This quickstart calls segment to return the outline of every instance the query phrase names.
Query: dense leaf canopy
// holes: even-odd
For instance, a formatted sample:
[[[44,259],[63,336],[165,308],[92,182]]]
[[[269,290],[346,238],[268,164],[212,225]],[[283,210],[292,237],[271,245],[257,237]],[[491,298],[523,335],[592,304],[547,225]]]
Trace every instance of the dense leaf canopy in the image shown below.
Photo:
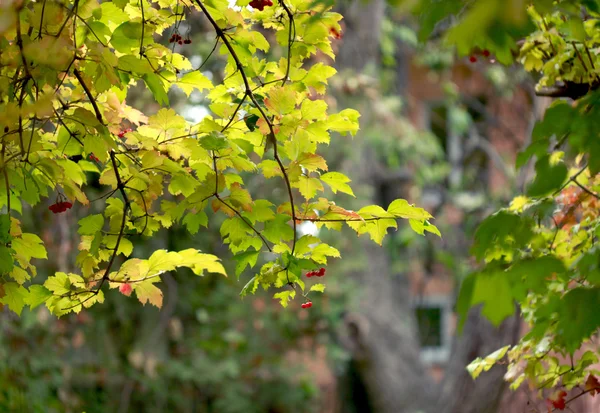
[[[284,307],[293,298],[325,290],[321,283],[305,288],[303,270],[314,270],[341,254],[315,236],[299,234],[298,225],[305,221],[337,231],[344,225],[380,244],[389,228],[397,227],[396,219],[408,219],[416,232],[440,233],[428,221],[432,215],[399,199],[387,207],[367,206],[357,211],[348,210],[327,199],[329,192],[353,195],[347,175],[330,170],[318,147],[329,144],[333,136],[357,133],[359,113],[351,109],[331,114],[323,97],[329,78],[337,72],[328,64],[334,57],[330,41],[340,33],[340,15],[323,5],[303,0],[277,4],[217,1],[125,1],[105,2],[76,0],[68,3],[49,1],[4,3],[0,28],[2,55],[0,70],[0,166],[3,177],[0,193],[0,242],[2,302],[19,315],[25,306],[45,305],[57,316],[104,301],[104,286],[137,296],[141,303],[162,306],[161,274],[185,266],[198,275],[226,272],[218,257],[192,249],[180,251],[157,250],[148,257],[138,257],[134,252],[136,236],[151,237],[160,229],[182,224],[192,235],[213,222],[221,222],[220,234],[237,262],[236,275],[260,265],[241,293],[254,293],[258,287],[281,289],[275,295]],[[23,232],[20,217],[24,208],[42,204],[55,214],[89,211],[79,222],[80,245],[76,261],[78,272],[51,274],[41,285],[36,282],[36,260],[48,258],[39,234]],[[189,33],[179,33],[186,16],[199,13],[214,33],[214,54],[227,60],[220,74],[204,73],[178,51],[190,42]],[[191,124],[169,107],[169,91],[174,86],[186,95],[203,92],[211,112],[198,123]],[[155,113],[143,113],[127,104],[128,91],[137,84],[145,85],[162,108]],[[244,181],[253,176],[277,180],[281,189],[268,199],[249,192]],[[85,190],[96,179],[106,193],[90,202]],[[218,214],[227,219],[214,221]]]
[[[422,34],[425,38],[445,24],[451,15],[460,18],[438,35],[448,44],[455,46],[459,54],[468,55],[485,50],[503,64],[520,64],[537,78],[536,95],[554,98],[533,130],[530,142],[518,155],[515,166],[523,168],[534,164],[534,175],[522,195],[517,196],[509,206],[493,214],[482,223],[476,232],[472,252],[481,264],[480,270],[464,279],[457,305],[463,319],[471,306],[482,304],[482,313],[497,325],[515,312],[516,302],[530,329],[517,345],[503,348],[485,358],[478,358],[468,367],[474,378],[501,360],[509,359],[506,377],[513,389],[526,382],[541,393],[545,388],[564,387],[548,399],[550,409],[564,410],[569,402],[587,394],[595,395],[600,387],[594,365],[599,361],[597,349],[590,343],[600,327],[597,307],[600,302],[599,253],[596,243],[600,231],[598,209],[600,197],[600,153],[598,124],[600,73],[600,3],[596,1],[535,1],[527,5],[507,5],[500,0],[474,2],[468,6],[459,1],[444,2],[446,8],[431,8],[435,1],[425,1],[420,4],[423,19]]]

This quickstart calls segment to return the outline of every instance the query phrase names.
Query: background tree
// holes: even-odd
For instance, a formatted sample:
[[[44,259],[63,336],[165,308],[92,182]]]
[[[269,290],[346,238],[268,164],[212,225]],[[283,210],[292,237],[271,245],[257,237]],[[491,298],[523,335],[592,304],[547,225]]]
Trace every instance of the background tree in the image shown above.
[[[306,291],[323,292],[322,282],[305,289],[305,278],[340,253],[329,244],[361,250],[364,259],[341,261],[340,272],[353,274],[354,282],[339,280],[340,289],[360,289],[360,311],[345,316],[346,334],[342,339],[352,353],[351,374],[358,373],[367,402],[346,405],[346,411],[497,411],[503,391],[503,369],[496,367],[473,384],[462,367],[475,358],[468,371],[476,376],[507,356],[514,389],[527,380],[558,411],[597,391],[596,352],[576,353],[600,326],[590,310],[597,301],[595,274],[596,186],[595,106],[597,2],[535,2],[532,7],[489,0],[474,2],[412,2],[419,17],[418,34],[430,43],[410,51],[411,28],[383,18],[391,9],[382,2],[341,4],[346,27],[339,26],[340,16],[308,3],[237,2],[237,9],[222,2],[7,3],[3,5],[1,76],[2,167],[0,242],[2,302],[14,313],[43,304],[58,316],[104,300],[106,286],[160,307],[164,293],[153,284],[164,281],[166,301],[161,315],[133,308],[124,297],[96,311],[106,327],[85,315],[49,322],[40,310],[3,324],[9,355],[25,340],[33,351],[104,348],[102,358],[83,358],[93,371],[88,392],[79,369],[76,385],[67,372],[48,387],[35,380],[15,384],[14,375],[54,374],[56,368],[29,363],[24,370],[17,357],[5,358],[3,403],[7,406],[47,406],[125,410],[145,407],[151,393],[155,410],[296,411],[315,401],[314,387],[280,366],[290,365],[289,352],[321,347],[328,340],[314,321],[326,316],[310,310],[305,330],[292,313],[274,311],[261,299],[252,302],[257,317],[232,323],[248,312],[248,307],[230,307],[233,296],[213,280],[199,280],[180,268],[175,279],[169,272],[179,267],[240,275],[247,266],[261,268],[246,284],[243,295],[266,286],[284,306],[296,297],[308,308]],[[419,361],[418,337],[406,279],[392,278],[399,265],[420,253],[426,266],[444,259],[444,249],[429,240],[398,251],[406,238],[394,237],[385,249],[332,236],[324,229],[340,229],[342,223],[380,243],[397,218],[407,218],[414,233],[437,232],[427,212],[395,197],[414,199],[433,192],[440,200],[428,205],[435,215],[461,191],[473,188],[483,171],[466,156],[472,152],[504,169],[511,186],[526,185],[525,194],[485,221],[475,235],[474,256],[485,262],[478,273],[467,276],[466,237],[445,261],[463,281],[457,308],[464,324],[440,388],[432,384]],[[540,73],[536,95],[573,99],[554,103],[532,134],[532,142],[518,158],[517,166],[535,163],[535,175],[528,185],[527,170],[517,179],[474,127],[474,111],[496,128],[506,127],[479,102],[449,86],[446,97],[468,141],[464,147],[409,128],[400,110],[375,104],[400,93],[407,97],[406,57],[416,54],[430,71],[450,72],[453,48],[473,63],[490,58],[509,65],[516,57],[526,70]],[[207,117],[189,124],[173,110],[126,105],[136,98],[128,92],[136,83],[150,90],[159,107],[174,97],[170,85],[178,85],[187,96],[206,91]],[[222,54],[227,64],[203,71],[179,52],[196,41],[183,18],[192,15],[212,34],[203,49],[205,58]],[[361,110],[366,139],[354,140],[352,150],[338,139],[322,158],[330,132],[357,132],[357,112],[346,109],[326,115],[349,105]],[[357,204],[342,199],[346,208],[321,197],[324,182],[335,192],[354,194],[346,176],[330,171],[336,165],[357,180]],[[319,99],[334,71],[322,62],[339,47],[337,67],[345,72],[337,78],[336,95]],[[139,319],[143,328],[122,347],[123,333],[113,323],[113,304],[125,323]],[[181,244],[181,225],[191,234],[204,225],[221,229],[218,238],[204,230],[193,249]],[[518,344],[486,356],[502,344],[519,341],[515,301],[532,329]],[[486,73],[506,91],[518,68]],[[510,190],[472,210],[481,217],[511,197]],[[31,207],[55,197],[46,215],[58,218],[50,225],[35,228],[43,209]],[[110,344],[84,346],[85,338],[112,337],[120,341],[115,352],[106,351]],[[275,334],[265,350],[263,341],[250,340],[249,326]],[[226,256],[220,236],[235,256],[236,268],[221,265],[216,257]],[[55,247],[57,262],[46,269],[36,263]],[[403,130],[401,144],[376,132]],[[194,320],[207,327],[197,334],[182,334]],[[501,328],[496,330],[470,306],[482,304],[482,313]],[[181,393],[151,392],[167,384],[181,388]],[[309,221],[321,230],[310,235],[299,227]],[[78,236],[73,237],[74,213],[80,214]],[[197,371],[223,372],[215,378],[195,375]],[[97,197],[89,213],[77,206]],[[363,207],[367,198],[388,208]],[[255,403],[246,395],[253,391],[265,396]],[[120,364],[127,358],[132,369],[122,374]],[[332,325],[341,309],[333,303]],[[68,259],[77,244],[77,259]]]

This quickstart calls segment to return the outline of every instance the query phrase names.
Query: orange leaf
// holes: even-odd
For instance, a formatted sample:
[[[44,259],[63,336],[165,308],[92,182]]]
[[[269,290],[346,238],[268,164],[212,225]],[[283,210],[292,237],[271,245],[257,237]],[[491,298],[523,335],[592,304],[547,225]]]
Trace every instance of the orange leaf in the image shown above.
[[[590,392],[592,396],[594,396],[599,393],[600,393],[600,383],[596,377],[592,374],[590,374],[587,379],[585,385],[585,390],[586,392]]]

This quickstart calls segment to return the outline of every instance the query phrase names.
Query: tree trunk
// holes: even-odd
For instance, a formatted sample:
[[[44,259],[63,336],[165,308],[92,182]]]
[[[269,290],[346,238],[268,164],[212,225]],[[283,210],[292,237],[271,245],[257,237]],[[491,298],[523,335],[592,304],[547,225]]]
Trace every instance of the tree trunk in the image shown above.
[[[492,413],[497,412],[504,392],[507,386],[503,379],[505,367],[496,365],[488,372],[483,373],[474,382],[465,367],[478,356],[485,356],[506,345],[514,343],[518,340],[520,331],[520,318],[518,314],[505,321],[500,327],[496,328],[480,314],[480,307],[471,310],[466,321],[463,333],[455,338],[452,349],[451,358],[446,368],[443,382],[439,391],[439,399],[437,405],[436,413]]]
[[[355,271],[351,276],[359,284],[361,299],[360,311],[346,316],[346,335],[341,339],[352,354],[351,373],[357,375],[360,386],[356,386],[356,378],[346,380],[346,383],[354,383],[353,388],[347,391],[358,400],[365,392],[368,402],[362,401],[359,409],[352,406],[352,401],[342,401],[341,413],[415,413],[419,412],[452,413],[491,413],[497,411],[504,390],[503,369],[497,366],[474,382],[465,369],[466,365],[478,356],[484,356],[503,346],[518,339],[518,316],[508,320],[499,328],[494,328],[474,309],[469,315],[462,335],[455,338],[443,381],[440,385],[433,382],[421,360],[415,316],[412,306],[408,277],[395,278],[390,269],[389,251],[366,240],[360,245],[369,269]],[[381,0],[362,1],[354,0],[340,4],[339,8],[344,17],[345,30],[336,65],[339,70],[350,69],[361,71],[368,65],[376,68],[379,64],[379,45],[381,21],[385,12],[385,2]],[[363,155],[360,161],[346,167],[353,180],[379,188],[385,187],[371,171],[380,167],[380,162],[360,137],[362,146],[353,148]],[[362,126],[369,124],[370,112],[368,105],[360,109]],[[375,193],[370,201],[378,202],[388,194]],[[406,82],[400,82],[395,89],[402,90]],[[397,191],[396,197],[407,196]]]
[[[350,345],[356,371],[360,376],[366,390],[372,411],[378,413],[416,412],[422,404],[431,399],[429,390],[433,387],[420,361],[415,319],[412,311],[407,278],[402,278],[399,282],[393,279],[390,272],[389,261],[385,249],[374,244],[370,240],[362,243],[369,267],[368,272],[354,273],[354,279],[360,286],[361,304],[359,313],[348,315],[346,319]]]

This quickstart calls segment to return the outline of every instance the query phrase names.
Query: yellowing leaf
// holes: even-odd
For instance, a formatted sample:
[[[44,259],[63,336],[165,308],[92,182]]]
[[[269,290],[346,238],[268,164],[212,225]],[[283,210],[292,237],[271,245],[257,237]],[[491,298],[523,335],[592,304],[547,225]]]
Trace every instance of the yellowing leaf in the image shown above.
[[[163,294],[161,290],[153,284],[153,280],[146,280],[141,282],[133,284],[133,289],[137,296],[139,301],[144,305],[149,302],[150,304],[160,308],[162,307],[163,299]]]
[[[266,107],[272,112],[279,115],[284,115],[291,112],[295,108],[296,104],[296,92],[291,88],[281,86],[283,87],[276,87],[270,90],[268,97],[264,99]]]
[[[315,197],[318,191],[323,191],[323,187],[320,181],[316,178],[311,178],[303,175],[299,177],[297,182],[292,183],[292,187],[298,188],[300,192],[305,199],[309,200]]]
[[[311,172],[315,172],[320,169],[321,170],[327,171],[328,169],[326,161],[320,155],[314,154],[303,154],[298,158],[297,162],[303,167],[307,170]]]
[[[421,208],[416,207],[410,204],[404,199],[397,199],[391,203],[388,207],[388,212],[393,215],[400,218],[408,219],[425,220],[433,217],[427,211]]]
[[[25,304],[25,299],[28,295],[28,292],[25,288],[14,282],[8,282],[1,286],[4,291],[4,297],[0,298],[0,302],[8,306],[10,310],[14,311],[18,315],[20,315]]]
[[[347,183],[351,181],[347,176],[341,173],[337,172],[331,172],[321,175],[321,180],[327,184],[331,189],[335,193],[340,192],[355,196],[351,188]]]
[[[206,89],[212,89],[213,87],[212,82],[203,74],[200,71],[196,70],[195,71],[189,72],[184,75],[177,81],[176,85],[183,90],[185,94],[189,97],[192,91],[195,89],[202,91]]]
[[[285,308],[288,306],[289,301],[291,301],[294,297],[295,299],[296,292],[293,290],[289,290],[287,291],[283,291],[275,294],[274,297],[275,299],[279,299],[280,301],[281,306]]]
[[[349,132],[353,137],[359,129],[358,117],[359,119],[360,115],[356,110],[350,109],[345,109],[339,113],[330,115],[328,120],[327,125],[330,130],[342,133]]]

